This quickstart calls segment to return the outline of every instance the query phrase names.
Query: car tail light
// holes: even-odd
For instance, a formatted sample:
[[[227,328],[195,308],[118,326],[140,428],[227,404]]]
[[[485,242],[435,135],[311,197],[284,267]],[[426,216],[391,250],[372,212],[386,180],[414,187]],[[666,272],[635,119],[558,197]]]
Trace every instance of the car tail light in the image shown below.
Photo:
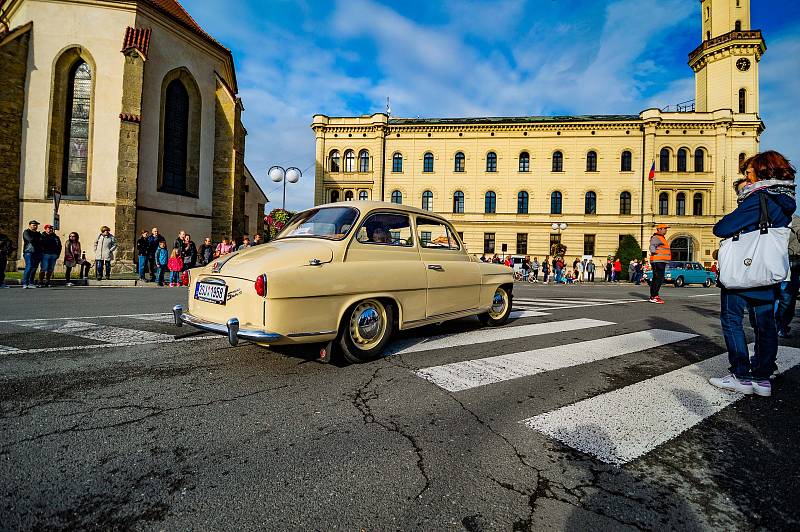
[[[262,297],[266,296],[267,286],[267,278],[266,274],[261,274],[263,275],[258,276],[254,284],[255,290],[258,295]]]

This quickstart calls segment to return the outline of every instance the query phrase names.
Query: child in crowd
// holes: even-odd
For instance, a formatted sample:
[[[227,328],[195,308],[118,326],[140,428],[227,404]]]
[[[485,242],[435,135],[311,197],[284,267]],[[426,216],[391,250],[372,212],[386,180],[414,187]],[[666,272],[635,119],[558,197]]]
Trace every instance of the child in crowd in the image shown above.
[[[156,273],[158,280],[158,286],[164,286],[164,280],[169,258],[169,253],[166,247],[166,241],[162,240],[158,244],[159,246],[155,254]]]
[[[183,268],[183,261],[180,248],[175,247],[172,251],[168,260],[168,264],[167,265],[170,272],[169,286],[171,287],[180,286],[180,273]]]

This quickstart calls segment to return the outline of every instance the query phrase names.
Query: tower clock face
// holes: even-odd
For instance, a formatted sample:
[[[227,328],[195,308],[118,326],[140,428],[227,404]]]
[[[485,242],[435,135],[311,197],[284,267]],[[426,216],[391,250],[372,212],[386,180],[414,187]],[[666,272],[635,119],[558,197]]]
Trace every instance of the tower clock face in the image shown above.
[[[751,65],[750,60],[746,58],[741,58],[736,61],[736,66],[739,70],[743,72],[749,70],[749,69]]]

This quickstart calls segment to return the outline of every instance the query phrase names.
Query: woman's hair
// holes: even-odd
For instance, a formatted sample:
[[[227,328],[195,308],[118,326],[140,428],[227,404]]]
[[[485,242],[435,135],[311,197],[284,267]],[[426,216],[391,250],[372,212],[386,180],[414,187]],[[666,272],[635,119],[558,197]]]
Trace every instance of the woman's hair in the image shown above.
[[[170,256],[173,258],[179,256],[180,252],[178,248],[176,247],[174,248],[173,248]]]
[[[759,153],[744,160],[740,165],[739,171],[746,176],[747,167],[752,167],[758,180],[794,180],[796,170],[783,155],[775,151],[770,150]]]
[[[79,239],[79,234],[76,232],[71,232],[70,234],[69,232],[68,238],[70,238],[74,235],[75,236],[75,240],[78,241]]]
[[[107,231],[111,232],[109,227],[104,225],[104,226],[101,227],[100,230],[101,233]]]

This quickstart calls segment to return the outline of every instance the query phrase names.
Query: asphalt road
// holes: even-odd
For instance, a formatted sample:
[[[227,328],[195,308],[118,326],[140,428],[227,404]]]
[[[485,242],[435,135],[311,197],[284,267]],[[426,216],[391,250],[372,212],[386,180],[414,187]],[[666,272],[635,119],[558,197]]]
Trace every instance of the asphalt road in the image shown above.
[[[800,476],[797,399],[800,388],[798,340],[784,340],[779,362],[789,369],[776,379],[772,398],[742,397],[715,391],[702,382],[726,350],[719,331],[717,291],[698,287],[662,289],[666,305],[646,303],[646,286],[516,286],[517,318],[501,329],[482,329],[474,318],[401,334],[386,358],[362,365],[325,365],[310,361],[308,352],[277,352],[251,345],[229,346],[224,339],[192,336],[170,324],[166,312],[186,295],[182,289],[127,288],[13,289],[0,292],[0,529],[207,530],[302,529],[333,530],[627,530],[797,530],[800,526],[797,480]]]

